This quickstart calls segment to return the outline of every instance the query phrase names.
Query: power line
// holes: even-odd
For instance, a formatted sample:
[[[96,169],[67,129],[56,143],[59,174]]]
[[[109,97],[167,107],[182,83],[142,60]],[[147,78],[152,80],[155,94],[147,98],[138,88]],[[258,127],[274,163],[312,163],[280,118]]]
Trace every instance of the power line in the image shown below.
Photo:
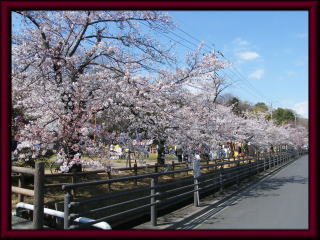
[[[154,29],[151,29],[154,31],[164,36],[177,43],[193,51],[194,49],[191,48],[174,39],[162,32],[158,31]],[[148,25],[142,22],[141,22],[144,26],[148,27]]]
[[[250,94],[253,97],[258,101],[262,100],[261,99],[261,97],[257,95],[253,92],[250,92],[251,90],[247,88],[244,88],[245,85],[241,85],[237,84],[239,83],[239,79],[237,82],[233,82],[236,84],[232,85],[232,86],[240,90],[246,94],[246,95]],[[226,74],[229,78],[230,78],[230,76]]]
[[[246,79],[235,67],[231,66],[234,70],[235,71],[229,71],[232,72],[235,76],[236,74],[240,76],[240,78],[247,82],[249,86],[250,87],[255,91],[256,91],[262,96],[264,97],[262,98],[268,98],[265,96],[257,89],[247,80]],[[181,31],[190,37],[198,41],[200,41],[200,40],[194,37],[185,31],[180,28],[177,29]],[[221,56],[227,60],[230,60],[228,59],[219,51],[217,51]],[[210,47],[206,44],[203,44],[208,47]]]
[[[244,88],[242,87],[246,87],[247,88],[246,91],[247,91],[246,93],[251,95],[260,101],[261,99],[261,94],[259,97],[256,91],[254,89],[249,87],[249,85],[243,84],[243,86],[240,85],[243,90]],[[229,70],[229,72],[233,74],[236,78],[241,79],[237,81],[236,80],[236,84],[240,82],[243,78],[239,77],[239,73],[238,75],[235,71]],[[225,73],[228,77],[228,78],[232,79],[233,78],[229,75]],[[226,71],[228,69],[222,69]]]
[[[245,86],[246,86],[254,91],[254,95],[256,93],[260,95],[262,99],[267,100],[268,103],[270,100],[274,102],[278,102],[280,104],[277,100],[273,100],[270,98],[264,95],[261,91],[251,84],[251,82],[244,77],[239,70],[235,67],[231,65],[231,68],[235,70],[231,71],[233,70],[229,70],[235,75],[239,75],[237,76],[244,81]],[[201,41],[187,32],[182,29],[178,27],[177,28],[178,30],[182,32],[186,35],[195,40],[199,42],[201,42]],[[228,61],[231,59],[226,58],[218,49],[217,53],[222,57]],[[210,49],[210,46],[205,43],[203,45]],[[214,46],[215,46],[215,44],[211,44]],[[189,40],[188,42],[190,42]]]
[[[247,92],[246,93],[251,95],[257,99],[260,100],[261,98],[269,102],[270,100],[274,102],[279,102],[271,99],[272,98],[267,97],[262,93],[245,78],[237,68],[232,65],[231,65],[229,69],[224,69],[225,71],[228,70],[235,76],[242,81],[243,85],[244,86],[237,86],[238,88],[243,90]],[[166,30],[170,33],[179,38],[184,42],[182,43],[171,37],[166,33],[158,31],[154,29],[152,29],[152,30],[173,41],[188,49],[193,51],[195,49],[189,48],[191,47],[187,46],[183,43],[186,43],[190,44],[194,46],[198,47],[198,44],[192,42],[185,38],[170,30]],[[187,32],[182,29],[178,27],[176,27],[178,30],[188,36],[188,37],[193,39],[193,41],[202,42],[202,41],[196,38]],[[213,49],[215,54],[217,52],[219,55],[225,59],[230,62],[230,59],[229,59],[223,55],[221,51],[215,51],[215,49]],[[205,43],[203,43],[203,46],[208,49],[206,50],[212,51],[211,47]],[[228,76],[230,80],[231,79],[232,81],[232,79],[229,74]],[[148,27],[145,23],[141,23],[144,25]],[[234,80],[234,83],[238,83],[239,81],[235,82]],[[244,87],[248,88],[247,89],[247,90],[243,88]],[[211,45],[215,46],[215,43]]]

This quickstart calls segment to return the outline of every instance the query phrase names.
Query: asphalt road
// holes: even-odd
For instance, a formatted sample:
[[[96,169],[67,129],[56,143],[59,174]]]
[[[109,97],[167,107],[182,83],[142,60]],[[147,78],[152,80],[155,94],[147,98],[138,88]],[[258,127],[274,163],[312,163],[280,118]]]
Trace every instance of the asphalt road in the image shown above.
[[[266,178],[251,188],[238,195],[235,200],[228,203],[218,212],[214,211],[212,213],[208,212],[199,217],[199,220],[193,225],[191,229],[308,229],[308,155],[304,155],[275,174]]]

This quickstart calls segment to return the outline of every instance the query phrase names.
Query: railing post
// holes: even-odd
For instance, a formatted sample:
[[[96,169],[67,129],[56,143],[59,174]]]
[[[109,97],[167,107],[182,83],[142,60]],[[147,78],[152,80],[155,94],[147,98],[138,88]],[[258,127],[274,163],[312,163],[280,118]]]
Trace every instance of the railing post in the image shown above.
[[[24,188],[25,184],[25,178],[23,173],[20,173],[19,176],[18,181],[18,185],[20,188]],[[23,202],[24,200],[24,195],[22,194],[18,194],[18,200],[19,202]]]
[[[275,155],[272,161],[272,168],[276,167],[275,166],[275,165],[278,155]],[[277,152],[277,154],[278,154],[278,153]]]
[[[267,154],[264,154],[263,159],[263,171],[267,170],[266,169],[266,160]]]
[[[155,165],[155,173],[159,172],[158,171],[158,163],[155,163],[154,167]]]
[[[220,190],[220,194],[223,190],[223,165],[220,166],[219,177]]]
[[[282,154],[281,152],[280,155],[278,157],[277,166],[279,166],[281,162]]]
[[[33,222],[33,229],[43,229],[44,207],[44,162],[36,162],[35,166],[34,181],[34,201]]]
[[[275,158],[276,160],[277,155],[274,155],[271,160],[271,168],[274,168]]]
[[[137,165],[135,162],[134,167],[134,173],[136,177],[137,175]],[[135,179],[134,182],[135,185],[137,185],[137,179]]]
[[[62,219],[58,217],[55,217],[55,221],[56,227],[57,225],[60,229],[62,227],[63,223],[62,224]],[[62,208],[61,203],[56,202],[55,204],[54,202],[54,206],[56,211],[62,211]]]
[[[150,187],[151,191],[150,192],[151,196],[152,196],[150,199],[150,203],[154,205],[151,205],[150,214],[150,219],[152,227],[157,225],[157,214],[156,197],[151,195],[156,195],[155,182],[156,182],[154,178],[151,178]]]
[[[112,179],[111,170],[110,169],[107,171],[108,179]],[[111,183],[108,183],[108,190],[110,193],[111,189]]]
[[[76,172],[74,170],[72,173],[72,184],[75,184],[77,180]],[[76,196],[76,190],[74,189],[72,189],[71,192],[74,197]]]
[[[240,159],[237,163],[236,168],[236,173],[237,171],[236,177],[237,175],[236,181],[237,179],[237,184],[239,187],[240,183],[240,175],[239,177],[240,173],[239,172],[240,168],[239,170],[240,166]]]
[[[173,160],[172,162],[172,171],[174,171],[175,167],[175,164]],[[172,176],[172,178],[175,178],[175,174],[173,172]]]
[[[271,164],[272,154],[270,154],[269,156],[268,163],[268,167],[269,165],[268,169],[270,170],[271,168]]]
[[[70,223],[69,219],[70,213],[70,209],[69,204],[71,203],[72,199],[72,193],[71,195],[70,190],[67,190],[67,192],[64,197],[64,229],[69,229]]]
[[[199,200],[199,191],[198,184],[198,180],[195,176],[194,178],[194,185],[195,183],[194,188],[195,192],[194,193],[194,206],[198,207],[200,203]]]

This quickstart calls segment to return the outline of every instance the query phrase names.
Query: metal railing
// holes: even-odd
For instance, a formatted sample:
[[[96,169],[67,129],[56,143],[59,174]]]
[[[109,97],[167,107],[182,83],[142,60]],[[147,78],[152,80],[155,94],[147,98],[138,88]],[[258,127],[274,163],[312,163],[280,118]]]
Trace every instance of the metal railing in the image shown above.
[[[63,212],[47,208],[44,208],[44,214],[60,218],[64,218],[64,214]],[[22,202],[20,202],[16,204],[17,211],[18,210],[19,212],[19,209],[26,209],[34,211],[35,206],[31,204],[29,204]],[[111,230],[111,226],[108,223],[104,222],[100,222],[92,225],[97,228],[99,228],[105,230]],[[94,221],[93,219],[85,218],[82,217],[74,219],[75,222],[85,223]]]
[[[164,208],[171,203],[177,203],[193,196],[195,206],[199,206],[199,193],[215,190],[223,191],[226,186],[233,184],[238,184],[242,180],[258,173],[278,167],[294,160],[299,156],[305,153],[305,151],[293,151],[291,152],[284,152],[273,155],[261,155],[254,158],[246,158],[201,166],[200,168],[210,170],[197,178],[191,177],[187,177],[169,182],[161,183],[157,180],[162,176],[168,176],[179,173],[187,173],[194,170],[189,168],[171,171],[111,179],[62,185],[62,189],[66,192],[64,198],[64,229],[70,229],[85,228],[96,223],[104,221],[109,221],[138,212],[149,209],[148,213],[152,226],[157,225],[157,218],[160,207]],[[75,201],[72,193],[74,189],[79,188],[96,186],[104,184],[109,184],[117,182],[138,181],[143,179],[150,179],[150,183],[148,187],[143,187],[122,192],[110,193],[97,197],[92,197],[88,199],[80,200]],[[86,223],[74,225],[74,219],[81,217],[86,217],[97,214],[103,215],[94,221]],[[91,203],[97,204],[101,201],[103,206],[96,208],[83,210],[83,207]],[[108,204],[103,202],[113,199],[118,199],[116,203]],[[121,198],[138,195],[138,197],[121,201]]]

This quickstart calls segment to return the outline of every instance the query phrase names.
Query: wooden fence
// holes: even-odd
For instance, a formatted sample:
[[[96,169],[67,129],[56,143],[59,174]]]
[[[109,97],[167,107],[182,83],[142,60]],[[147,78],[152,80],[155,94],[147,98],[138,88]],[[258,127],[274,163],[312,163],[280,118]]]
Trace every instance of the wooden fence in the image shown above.
[[[19,173],[19,186],[17,187],[12,186],[12,192],[18,194],[19,201],[23,201],[24,196],[29,196],[33,197],[34,210],[33,213],[33,229],[42,229],[43,225],[44,213],[44,170],[45,162],[37,162],[35,165],[35,169],[24,168],[20,167],[12,167],[12,172]],[[33,190],[24,188],[24,175],[32,175],[34,178],[34,186]]]

